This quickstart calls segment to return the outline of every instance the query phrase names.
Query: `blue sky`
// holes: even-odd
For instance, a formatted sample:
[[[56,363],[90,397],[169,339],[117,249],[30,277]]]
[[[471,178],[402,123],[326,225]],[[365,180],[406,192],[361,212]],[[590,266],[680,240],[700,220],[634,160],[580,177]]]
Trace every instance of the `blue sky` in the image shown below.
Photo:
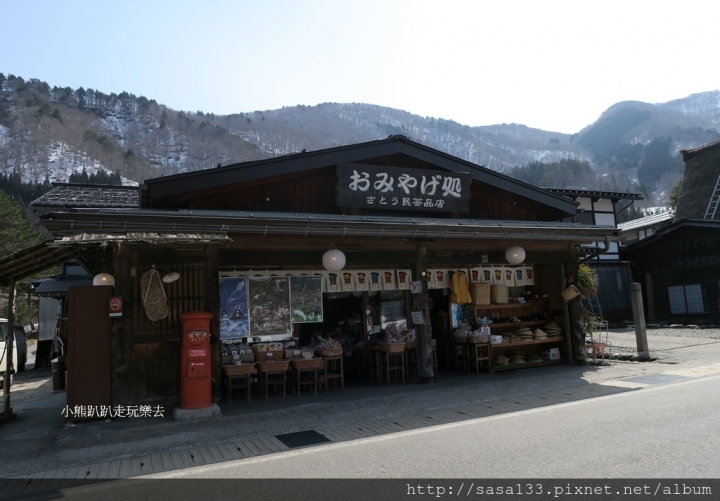
[[[2,73],[43,80],[51,85],[92,88],[108,93],[125,91],[151,98],[174,109],[227,114],[325,102],[366,102],[473,125],[519,123],[546,130],[573,133],[594,122],[609,105],[625,100],[664,102],[694,93],[720,89],[720,67],[717,63],[719,1],[673,1],[536,1],[368,0],[160,1],[0,0],[1,38],[0,69]]]

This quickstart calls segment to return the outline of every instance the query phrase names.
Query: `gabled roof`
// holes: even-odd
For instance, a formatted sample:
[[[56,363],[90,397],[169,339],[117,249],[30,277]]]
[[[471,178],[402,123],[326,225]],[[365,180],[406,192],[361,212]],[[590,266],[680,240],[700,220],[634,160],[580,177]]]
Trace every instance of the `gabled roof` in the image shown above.
[[[498,189],[510,192],[564,212],[574,214],[576,210],[577,204],[563,197],[470,162],[410,140],[403,135],[394,135],[386,139],[282,156],[268,159],[241,163],[147,180],[145,182],[144,200],[152,200],[277,176],[293,174],[342,163],[355,163],[374,158],[387,157],[393,155],[404,155],[453,172],[469,173],[473,179]]]
[[[135,186],[101,185],[78,184],[72,183],[53,183],[53,189],[30,204],[34,207],[39,208],[49,207],[84,208],[95,207],[118,208],[136,208],[140,206],[139,187]]]
[[[656,243],[670,233],[685,227],[696,227],[710,230],[720,230],[720,220],[686,219],[681,219],[659,230],[651,236],[641,240],[629,244],[625,246],[625,251],[633,251],[639,248]]]
[[[691,158],[704,151],[720,147],[720,140],[707,144],[697,148],[685,150],[680,150],[680,152],[683,156],[683,160],[685,161]]]
[[[666,212],[664,213],[651,215],[621,223],[616,226],[623,231],[631,231],[652,226],[659,223],[672,220],[674,216],[672,212]]]
[[[602,198],[616,200],[643,200],[644,198],[641,194],[624,192],[616,192],[600,190],[570,189],[552,188],[543,188],[552,193],[575,199],[579,197]]]

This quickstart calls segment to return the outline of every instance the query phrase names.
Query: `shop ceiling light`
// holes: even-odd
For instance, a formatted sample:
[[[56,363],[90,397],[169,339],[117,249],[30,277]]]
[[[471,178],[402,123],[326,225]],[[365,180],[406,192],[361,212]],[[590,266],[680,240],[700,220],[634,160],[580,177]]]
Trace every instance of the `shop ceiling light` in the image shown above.
[[[525,259],[526,255],[525,251],[522,247],[518,246],[511,246],[506,250],[505,255],[507,261],[511,264],[518,264],[522,263]]]
[[[343,269],[346,263],[346,258],[344,253],[338,249],[333,244],[330,250],[324,253],[322,260],[323,265],[326,270],[331,271],[338,271]]]
[[[115,281],[114,277],[110,273],[103,272],[96,275],[93,280],[93,286],[99,286],[108,285],[113,286],[115,285]]]

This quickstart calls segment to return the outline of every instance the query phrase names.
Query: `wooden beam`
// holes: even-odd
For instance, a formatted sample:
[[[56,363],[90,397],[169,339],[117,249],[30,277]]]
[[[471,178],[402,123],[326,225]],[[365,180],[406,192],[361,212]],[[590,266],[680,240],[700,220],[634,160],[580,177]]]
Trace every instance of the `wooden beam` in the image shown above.
[[[8,311],[7,315],[8,325],[8,335],[6,343],[6,364],[3,385],[3,421],[8,422],[12,421],[15,417],[12,411],[11,402],[11,370],[13,358],[14,324],[15,298],[15,284],[14,280],[10,280],[8,287]]]
[[[132,346],[133,320],[132,316],[133,294],[132,279],[130,271],[131,250],[128,246],[117,243],[114,246],[113,268],[115,280],[113,295],[123,297],[124,310],[123,317],[113,318],[111,324],[112,342],[112,356],[111,360],[112,374],[112,405],[127,405],[136,403],[137,396],[133,387],[133,355]]]
[[[426,254],[427,250],[425,244],[417,244],[416,251],[414,269],[414,279],[422,281],[422,293],[414,295],[417,299],[419,304],[419,309],[422,313],[424,321],[423,324],[417,324],[414,326],[417,338],[417,356],[418,372],[421,382],[426,383],[432,382],[435,376],[433,368],[432,329],[431,321],[428,302],[428,288],[427,277],[422,275],[426,270]]]
[[[220,324],[219,317],[220,303],[218,265],[218,250],[217,245],[213,244],[206,245],[206,281],[205,302],[206,310],[213,314],[210,327],[211,343],[212,369],[212,378],[215,384],[213,386],[213,401],[219,401],[221,397],[222,378],[221,377],[221,360]]]

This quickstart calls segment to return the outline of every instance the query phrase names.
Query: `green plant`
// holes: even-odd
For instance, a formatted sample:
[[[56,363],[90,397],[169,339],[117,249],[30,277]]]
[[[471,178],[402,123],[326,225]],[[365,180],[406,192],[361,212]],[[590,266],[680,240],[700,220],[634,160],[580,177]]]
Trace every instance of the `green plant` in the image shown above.
[[[578,272],[578,279],[576,285],[582,295],[586,296],[594,293],[597,288],[597,278],[594,270],[586,264],[580,264]]]

